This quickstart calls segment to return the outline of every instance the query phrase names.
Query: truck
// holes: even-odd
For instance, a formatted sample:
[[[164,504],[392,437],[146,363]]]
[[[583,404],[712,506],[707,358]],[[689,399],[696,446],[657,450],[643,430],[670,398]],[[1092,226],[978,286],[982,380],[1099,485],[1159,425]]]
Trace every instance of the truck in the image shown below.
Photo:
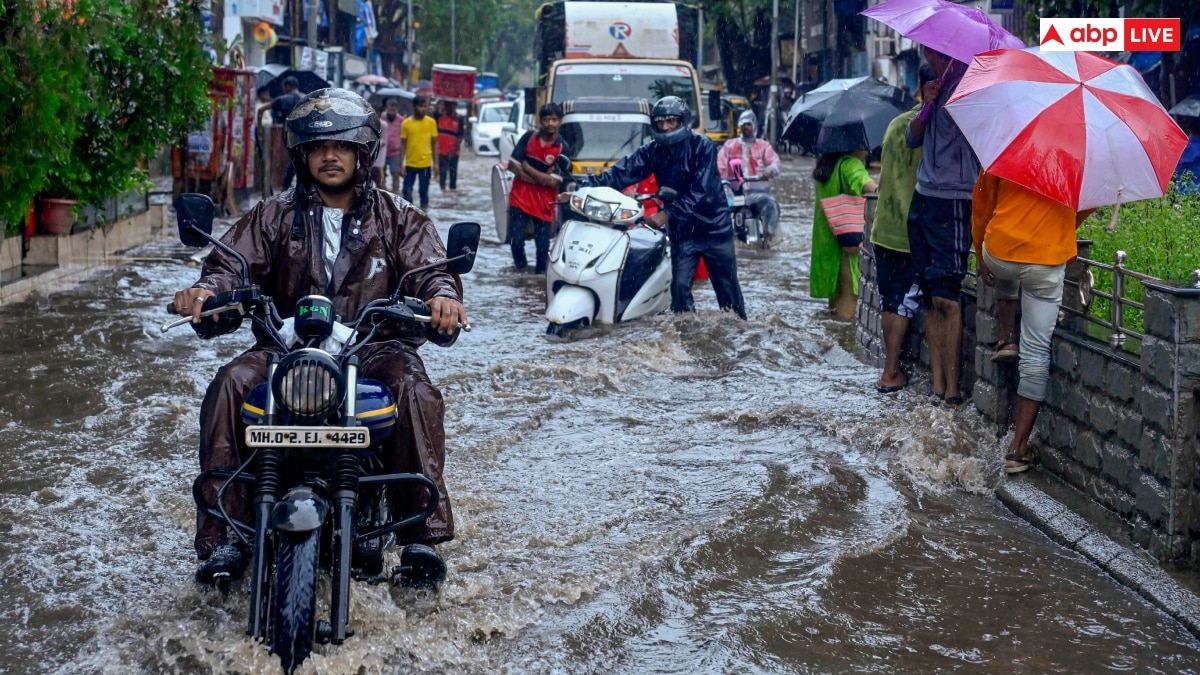
[[[699,131],[703,129],[699,78],[696,65],[699,41],[699,9],[675,2],[598,2],[579,0],[561,0],[544,4],[537,10],[533,49],[537,86],[526,94],[528,112],[536,111],[537,105],[548,101],[558,103],[583,97],[595,97],[655,100],[672,94],[683,98],[694,112],[693,126]]]

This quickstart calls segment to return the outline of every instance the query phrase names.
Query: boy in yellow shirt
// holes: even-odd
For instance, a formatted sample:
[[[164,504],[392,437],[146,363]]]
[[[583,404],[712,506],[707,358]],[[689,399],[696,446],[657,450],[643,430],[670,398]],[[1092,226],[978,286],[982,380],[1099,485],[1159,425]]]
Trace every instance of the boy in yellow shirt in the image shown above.
[[[413,99],[414,114],[403,121],[401,129],[401,152],[404,160],[399,172],[403,178],[402,195],[406,201],[412,202],[413,183],[419,180],[420,209],[428,209],[430,177],[437,178],[438,164],[437,136],[438,132],[436,121],[427,115],[428,101],[425,96],[418,96]]]

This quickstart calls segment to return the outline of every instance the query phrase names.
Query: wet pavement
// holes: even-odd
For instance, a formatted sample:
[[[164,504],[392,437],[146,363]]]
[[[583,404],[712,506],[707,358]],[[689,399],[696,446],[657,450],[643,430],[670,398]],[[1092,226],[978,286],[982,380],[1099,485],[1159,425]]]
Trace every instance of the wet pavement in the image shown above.
[[[738,250],[749,322],[718,312],[709,286],[697,286],[698,313],[596,328],[565,342],[546,338],[542,280],[513,272],[507,248],[487,242],[465,283],[473,330],[450,349],[423,348],[428,370],[447,400],[447,481],[455,507],[459,539],[442,547],[451,575],[433,598],[357,583],[351,615],[357,634],[342,647],[320,647],[304,673],[777,673],[966,671],[992,673],[1199,672],[1200,644],[1186,629],[1080,555],[1057,545],[994,498],[1005,441],[971,412],[932,407],[918,382],[896,396],[874,394],[875,371],[854,359],[853,330],[806,296],[811,218],[810,163],[788,160],[779,190],[787,239],[775,251]],[[244,637],[245,596],[200,591],[193,584],[191,481],[194,475],[200,398],[216,368],[250,344],[248,332],[203,343],[186,330],[160,334],[164,303],[199,273],[182,247],[160,241],[140,251],[141,261],[99,272],[78,288],[0,308],[0,579],[1,673],[271,673],[279,662]],[[433,193],[432,213],[442,232],[455,220],[478,220],[493,238],[487,179],[492,160],[467,155],[462,162],[458,194]]]

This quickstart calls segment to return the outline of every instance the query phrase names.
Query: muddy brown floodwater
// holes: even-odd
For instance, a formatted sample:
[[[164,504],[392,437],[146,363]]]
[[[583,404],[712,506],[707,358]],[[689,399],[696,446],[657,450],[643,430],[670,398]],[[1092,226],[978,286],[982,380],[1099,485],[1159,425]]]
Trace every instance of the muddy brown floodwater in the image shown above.
[[[830,672],[1179,673],[1200,671],[1200,645],[1187,631],[1084,559],[1056,545],[995,500],[1003,443],[975,415],[932,407],[916,385],[894,397],[874,394],[875,371],[853,357],[853,331],[806,296],[812,185],[802,177],[812,164],[789,160],[780,189],[787,239],[776,251],[738,251],[749,322],[717,312],[710,288],[698,286],[699,312],[592,330],[565,342],[544,337],[543,288],[535,276],[513,274],[507,248],[486,242],[466,283],[473,330],[450,349],[423,348],[429,372],[447,399],[448,481],[458,520],[458,539],[442,547],[451,573],[436,597],[417,597],[377,586],[355,585],[351,618],[358,634],[341,647],[320,646],[304,673],[825,673]],[[191,484],[198,436],[197,410],[206,384],[219,366],[249,344],[248,332],[203,343],[186,330],[161,335],[163,303],[198,276],[183,249],[159,242],[141,251],[141,259],[99,272],[78,288],[0,308],[0,620],[0,671],[11,673],[273,673],[279,662],[244,637],[245,594],[202,593],[193,583]],[[434,192],[431,211],[443,232],[454,220],[478,220],[493,238],[488,187],[490,160],[466,156],[457,195]]]

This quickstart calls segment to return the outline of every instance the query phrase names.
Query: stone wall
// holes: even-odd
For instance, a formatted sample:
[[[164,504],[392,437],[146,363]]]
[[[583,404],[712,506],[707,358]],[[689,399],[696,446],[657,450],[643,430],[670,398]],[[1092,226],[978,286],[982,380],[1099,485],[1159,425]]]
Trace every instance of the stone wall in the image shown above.
[[[1140,355],[1121,350],[1088,336],[1086,320],[1064,311],[1053,339],[1050,387],[1033,435],[1042,466],[1129,523],[1133,540],[1159,559],[1200,563],[1200,478],[1197,459],[1200,442],[1200,290],[1146,282],[1145,287],[1145,336]],[[1018,375],[1016,364],[997,366],[988,359],[997,335],[996,302],[990,287],[982,286],[977,291],[970,279],[961,297],[964,316],[963,383],[975,406],[985,418],[1004,425],[1011,423]],[[867,361],[881,364],[883,353],[873,255],[867,246],[860,258],[862,281],[858,319],[858,339]],[[911,364],[928,367],[928,349],[913,346],[923,339],[923,321],[912,321],[905,357]],[[1065,285],[1064,306],[1084,310],[1084,299],[1075,284]],[[1077,282],[1085,272],[1081,263],[1068,267],[1067,278]],[[1087,256],[1086,242],[1081,242],[1081,255]]]

